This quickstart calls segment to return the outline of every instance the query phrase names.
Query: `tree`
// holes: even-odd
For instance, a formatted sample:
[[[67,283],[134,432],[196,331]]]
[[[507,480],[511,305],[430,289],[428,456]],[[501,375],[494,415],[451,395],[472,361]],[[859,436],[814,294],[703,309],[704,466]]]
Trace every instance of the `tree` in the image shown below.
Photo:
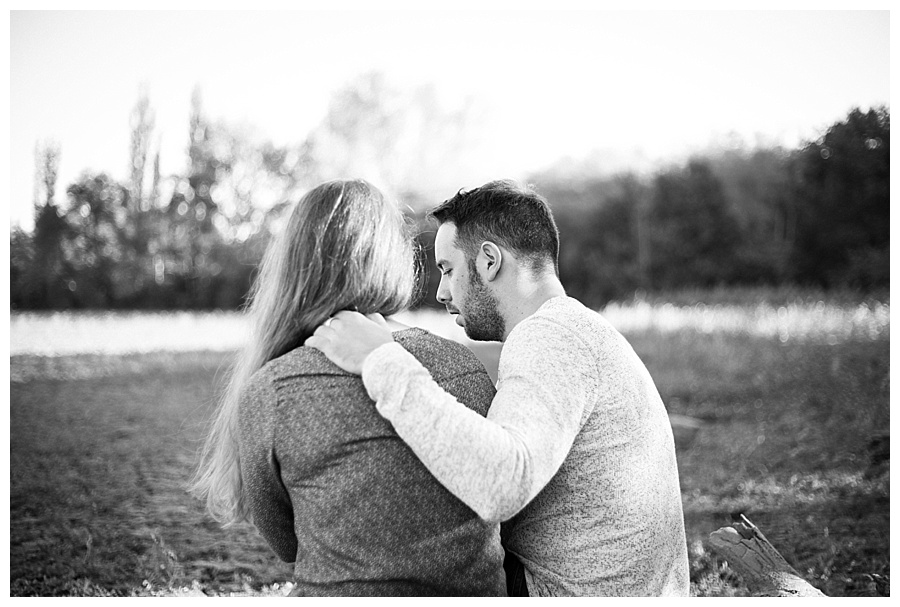
[[[10,303],[11,309],[30,308],[36,307],[31,290],[31,272],[34,265],[34,250],[33,241],[30,235],[20,228],[18,226],[10,232]]]
[[[736,272],[736,254],[741,241],[739,226],[729,207],[721,184],[712,172],[708,163],[700,160],[692,160],[683,168],[672,169],[658,174],[654,181],[654,194],[648,217],[653,254],[650,263],[652,287],[664,289],[689,286],[696,287],[707,287],[729,282],[741,278]]]
[[[741,282],[774,284],[788,280],[791,275],[790,258],[796,238],[797,218],[796,202],[791,192],[791,172],[788,152],[779,148],[749,150],[737,149],[711,155],[706,159],[715,175],[720,181],[731,211],[739,226],[741,241],[736,254],[735,269]]]
[[[561,280],[569,293],[592,306],[600,306],[613,299],[630,295],[635,289],[646,286],[650,252],[650,245],[646,219],[646,208],[652,191],[643,180],[632,174],[623,174],[607,178],[584,177],[547,173],[534,176],[535,187],[549,202],[560,232],[561,248],[559,260]]]
[[[153,158],[150,192],[147,192],[146,177],[151,168],[148,164],[151,141],[155,124],[155,114],[151,108],[146,88],[142,87],[139,97],[130,117],[131,136],[130,141],[130,178],[125,199],[122,205],[124,212],[117,211],[117,247],[115,269],[114,306],[140,307],[146,295],[146,289],[154,272],[152,257],[149,253],[150,244],[156,237],[158,211],[156,207],[159,182],[159,150]]]
[[[369,180],[388,195],[424,201],[428,207],[450,196],[462,186],[462,176],[466,170],[466,150],[474,144],[471,126],[474,120],[472,103],[467,101],[457,108],[449,110],[440,106],[438,94],[433,85],[427,84],[408,90],[397,88],[380,72],[371,72],[362,75],[335,93],[330,102],[326,117],[310,136],[309,144],[316,161],[320,180],[355,176]]]
[[[865,288],[888,285],[889,279],[890,210],[890,156],[889,152],[890,114],[886,108],[878,108],[863,112],[858,108],[850,111],[846,119],[831,126],[819,140],[808,144],[796,154],[794,161],[795,179],[795,193],[798,203],[797,241],[793,257],[797,280],[828,286],[847,285]]]
[[[156,289],[165,293],[169,305],[186,308],[234,308],[240,306],[248,292],[253,271],[258,264],[271,233],[277,229],[281,216],[291,202],[296,202],[317,177],[315,164],[308,141],[296,146],[279,147],[259,138],[252,128],[210,121],[204,113],[199,89],[193,95],[190,122],[189,164],[186,174],[171,176],[172,194],[168,201],[164,202],[156,222],[158,236],[150,245]]]
[[[132,111],[130,120],[131,134],[130,159],[130,188],[129,209],[132,215],[136,216],[139,211],[149,211],[149,200],[144,191],[144,183],[147,170],[147,162],[149,154],[150,142],[155,124],[155,114],[151,109],[148,95],[146,89],[142,89],[137,103]],[[156,159],[158,164],[158,154]]]
[[[16,239],[16,262],[30,264],[15,270],[21,290],[18,300],[25,306],[40,309],[64,307],[71,301],[71,281],[69,277],[69,267],[63,253],[62,244],[68,233],[68,227],[62,216],[63,212],[54,202],[60,155],[59,145],[52,141],[36,146],[35,155],[36,166],[35,177],[36,187],[34,205],[35,226],[30,245],[21,236]]]
[[[65,259],[71,269],[70,288],[73,292],[75,307],[113,307],[140,288],[131,282],[136,279],[128,265],[124,263],[126,233],[125,228],[128,222],[129,204],[129,189],[102,173],[95,175],[85,174],[67,189],[70,204],[65,216],[68,230],[63,242]]]

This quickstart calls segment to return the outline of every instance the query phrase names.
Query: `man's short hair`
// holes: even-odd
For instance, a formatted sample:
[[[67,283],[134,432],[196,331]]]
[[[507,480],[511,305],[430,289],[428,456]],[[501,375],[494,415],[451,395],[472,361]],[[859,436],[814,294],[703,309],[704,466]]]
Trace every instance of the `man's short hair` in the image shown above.
[[[538,271],[550,264],[558,276],[559,233],[547,201],[529,186],[522,186],[511,180],[497,180],[468,191],[460,190],[456,195],[442,203],[429,213],[440,223],[452,222],[457,228],[456,245],[465,252],[468,261],[472,263],[477,254],[479,245],[487,239],[512,251],[514,255],[527,261],[533,271]]]

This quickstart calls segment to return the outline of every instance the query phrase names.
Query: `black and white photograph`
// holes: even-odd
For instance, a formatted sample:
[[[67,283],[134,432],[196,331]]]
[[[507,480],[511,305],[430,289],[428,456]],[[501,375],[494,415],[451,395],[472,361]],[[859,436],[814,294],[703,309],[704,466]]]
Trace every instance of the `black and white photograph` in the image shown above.
[[[264,2],[230,6],[204,2],[75,6],[13,3],[9,11],[9,572],[10,597],[710,597],[890,597],[890,172],[891,12],[888,3],[766,3],[546,2]]]

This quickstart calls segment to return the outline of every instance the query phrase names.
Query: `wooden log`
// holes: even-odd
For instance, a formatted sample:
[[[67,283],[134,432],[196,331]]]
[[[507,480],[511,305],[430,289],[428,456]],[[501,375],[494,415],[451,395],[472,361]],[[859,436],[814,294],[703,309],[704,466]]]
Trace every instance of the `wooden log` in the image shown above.
[[[756,527],[742,514],[741,521],[736,521],[732,526],[721,528],[709,535],[709,545],[718,555],[727,560],[730,566],[741,575],[751,592],[758,596],[791,597],[824,597],[825,595],[806,581],[783,557]]]

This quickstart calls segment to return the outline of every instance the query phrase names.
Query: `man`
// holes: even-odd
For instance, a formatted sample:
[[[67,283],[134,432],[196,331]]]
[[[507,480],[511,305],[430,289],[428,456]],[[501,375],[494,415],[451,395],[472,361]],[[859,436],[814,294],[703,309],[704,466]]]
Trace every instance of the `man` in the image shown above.
[[[435,241],[436,263],[442,274],[437,296],[473,340],[503,340],[496,394],[486,419],[476,415],[442,390],[413,356],[394,343],[382,317],[341,311],[306,341],[344,369],[360,375],[377,408],[430,471],[449,490],[487,521],[507,521],[502,534],[507,553],[521,562],[528,595],[689,595],[689,583],[685,534],[673,438],[666,411],[648,371],[622,336],[602,317],[566,295],[558,276],[558,232],[545,199],[509,181],[497,181],[455,196],[431,212],[440,224]],[[508,568],[509,584],[515,584],[515,568]]]

